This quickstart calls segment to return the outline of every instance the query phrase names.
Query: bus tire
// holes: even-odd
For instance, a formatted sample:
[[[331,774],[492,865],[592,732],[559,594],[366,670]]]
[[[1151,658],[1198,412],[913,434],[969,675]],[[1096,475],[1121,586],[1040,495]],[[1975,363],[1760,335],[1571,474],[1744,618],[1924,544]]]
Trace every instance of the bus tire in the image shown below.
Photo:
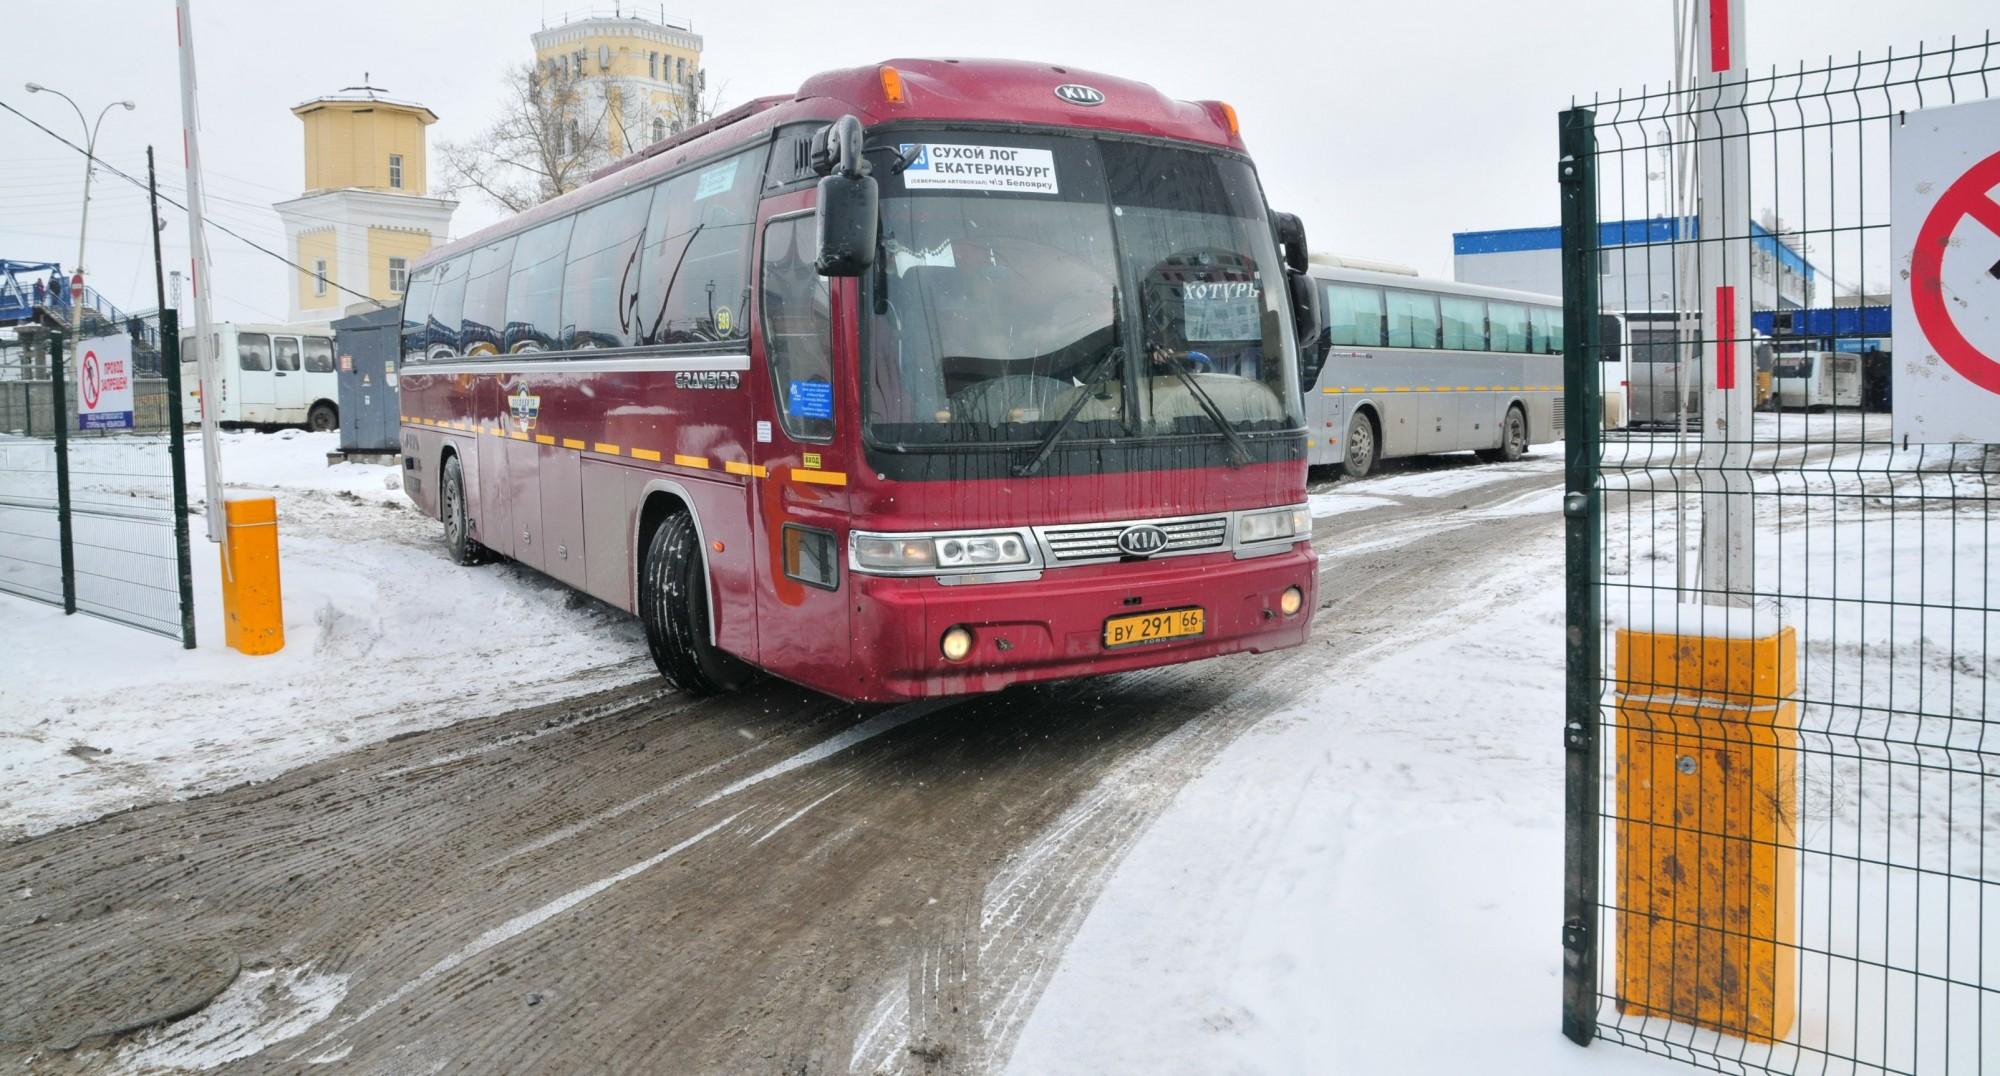
[[[463,566],[475,565],[486,561],[486,550],[472,537],[464,489],[462,467],[456,453],[445,457],[440,474],[440,513],[445,526],[445,537],[448,554],[454,563]]]
[[[312,406],[308,414],[307,427],[312,432],[326,432],[338,429],[338,411],[333,405],[320,401]]]
[[[1347,477],[1357,479],[1365,477],[1371,473],[1379,459],[1379,442],[1376,428],[1370,413],[1366,411],[1357,411],[1350,419],[1343,443],[1340,464],[1343,472]]]
[[[1527,423],[1524,412],[1518,405],[1511,405],[1503,422],[1501,444],[1495,449],[1481,450],[1476,453],[1480,458],[1493,462],[1511,462],[1519,460],[1526,454],[1528,447]]]
[[[662,522],[653,532],[640,570],[639,613],[646,632],[649,650],[663,677],[676,689],[691,695],[709,695],[734,690],[751,679],[751,667],[715,646],[711,639],[705,566],[693,518],[686,512],[677,512]]]

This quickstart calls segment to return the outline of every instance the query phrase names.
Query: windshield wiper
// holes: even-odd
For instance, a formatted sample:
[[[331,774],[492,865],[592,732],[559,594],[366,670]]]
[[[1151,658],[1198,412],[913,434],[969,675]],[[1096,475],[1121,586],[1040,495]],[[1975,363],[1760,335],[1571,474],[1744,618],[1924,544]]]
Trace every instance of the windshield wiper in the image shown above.
[[[1198,383],[1184,360],[1163,350],[1157,353],[1171,371],[1188,389],[1197,402],[1226,438],[1230,448],[1228,459],[1232,468],[1239,468],[1249,463],[1251,458],[1247,445],[1232,424],[1228,422],[1210,395]]]
[[[1014,475],[1024,477],[1034,474],[1046,460],[1059,440],[1070,427],[1092,397],[1093,391],[1116,362],[1121,361],[1125,353],[1123,347],[1114,343],[1091,369],[1076,398],[1062,417],[1039,444],[1036,453],[1029,461],[1014,468]]]

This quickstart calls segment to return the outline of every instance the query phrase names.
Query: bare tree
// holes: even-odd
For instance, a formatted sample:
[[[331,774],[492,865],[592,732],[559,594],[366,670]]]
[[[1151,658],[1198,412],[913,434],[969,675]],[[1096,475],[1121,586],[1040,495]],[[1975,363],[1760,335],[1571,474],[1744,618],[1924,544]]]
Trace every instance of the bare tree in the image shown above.
[[[502,114],[493,126],[471,140],[439,143],[446,182],[454,192],[474,190],[510,212],[519,212],[582,186],[608,153],[605,95],[587,92],[584,80],[558,65],[523,64],[509,70],[503,81]]]

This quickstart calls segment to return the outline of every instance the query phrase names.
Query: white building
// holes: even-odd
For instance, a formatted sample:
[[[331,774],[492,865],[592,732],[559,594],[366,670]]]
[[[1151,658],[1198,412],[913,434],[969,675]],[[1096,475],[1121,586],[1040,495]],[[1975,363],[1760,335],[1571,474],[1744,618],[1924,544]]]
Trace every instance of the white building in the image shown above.
[[[537,66],[580,81],[587,104],[585,112],[605,148],[604,161],[615,160],[702,121],[701,102],[706,79],[700,65],[703,39],[686,25],[623,14],[580,18],[532,34]]]

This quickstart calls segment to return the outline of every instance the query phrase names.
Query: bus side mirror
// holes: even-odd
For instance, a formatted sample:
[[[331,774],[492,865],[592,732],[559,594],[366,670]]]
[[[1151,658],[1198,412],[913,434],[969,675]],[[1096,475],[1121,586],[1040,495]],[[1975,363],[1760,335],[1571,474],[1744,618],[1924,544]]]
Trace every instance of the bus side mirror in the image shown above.
[[[831,277],[857,277],[873,265],[877,244],[879,189],[862,156],[862,131],[859,119],[849,114],[814,133],[810,150],[812,169],[823,177],[817,187],[818,252],[814,266],[820,275]]]
[[[1317,366],[1316,357],[1321,354],[1320,338],[1323,321],[1319,289],[1308,274],[1287,268],[1286,274],[1295,326],[1295,330],[1302,357],[1316,376]],[[1310,378],[1303,383],[1310,384]]]
[[[1303,223],[1296,215],[1289,213],[1275,213],[1274,218],[1278,238],[1281,245],[1285,264],[1293,272],[1303,274],[1307,272],[1309,263],[1308,247]]]

